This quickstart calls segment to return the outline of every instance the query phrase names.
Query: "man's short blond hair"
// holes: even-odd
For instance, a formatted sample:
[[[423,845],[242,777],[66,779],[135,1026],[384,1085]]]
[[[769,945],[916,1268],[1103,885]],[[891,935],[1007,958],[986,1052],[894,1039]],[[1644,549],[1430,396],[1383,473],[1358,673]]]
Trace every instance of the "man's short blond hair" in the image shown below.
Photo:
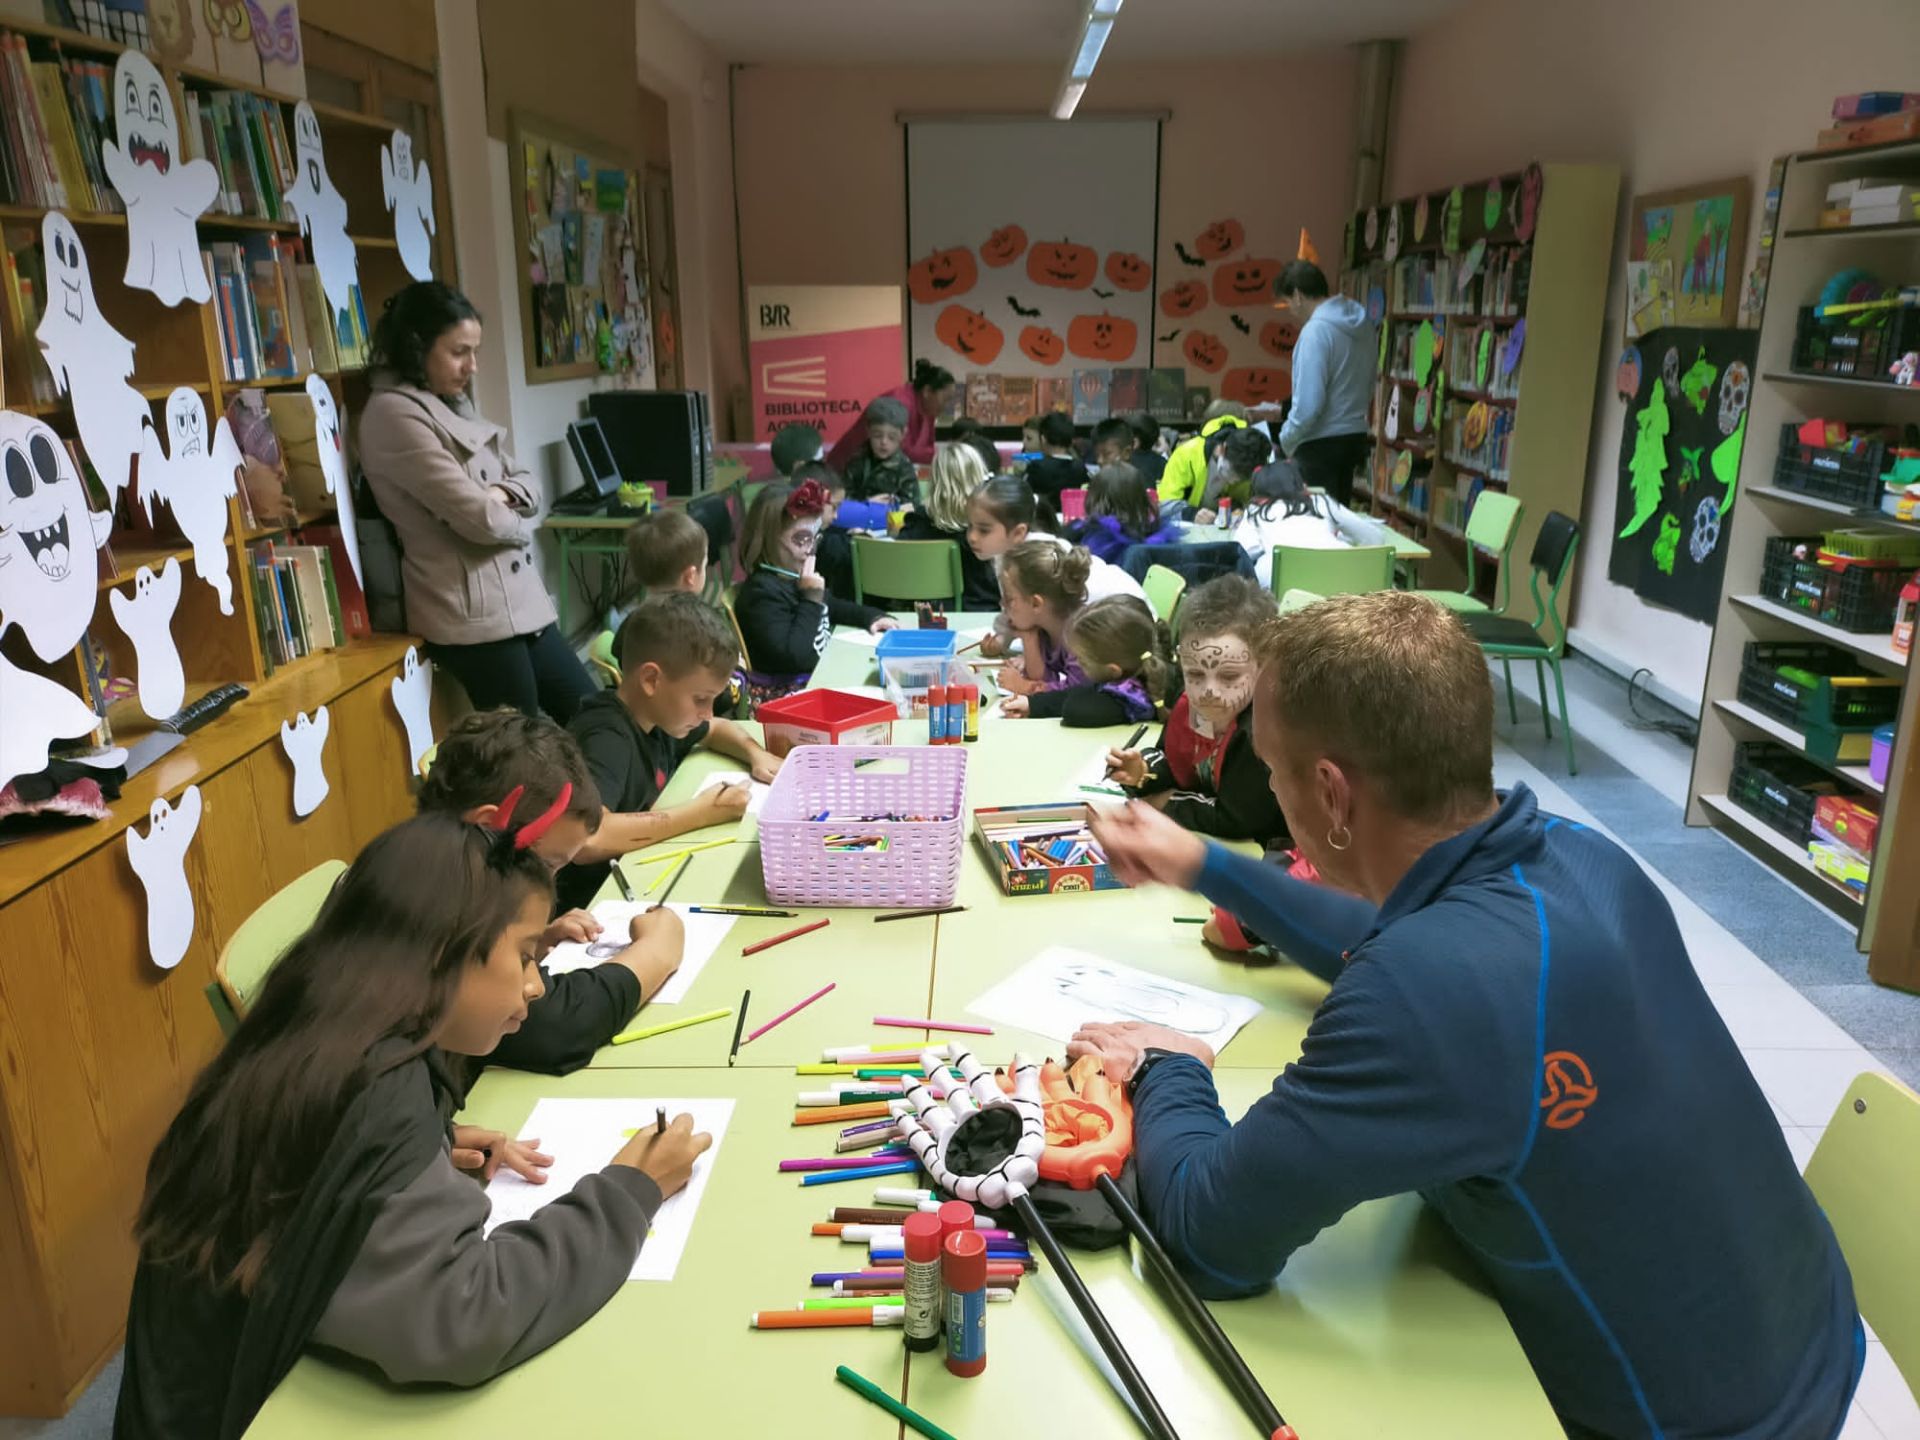
[[[1255,651],[1262,668],[1258,698],[1272,707],[1297,765],[1325,755],[1372,788],[1383,803],[1412,820],[1438,823],[1483,810],[1492,800],[1493,689],[1484,654],[1456,615],[1430,600],[1402,592],[1386,591],[1331,598],[1273,620],[1262,631]]]

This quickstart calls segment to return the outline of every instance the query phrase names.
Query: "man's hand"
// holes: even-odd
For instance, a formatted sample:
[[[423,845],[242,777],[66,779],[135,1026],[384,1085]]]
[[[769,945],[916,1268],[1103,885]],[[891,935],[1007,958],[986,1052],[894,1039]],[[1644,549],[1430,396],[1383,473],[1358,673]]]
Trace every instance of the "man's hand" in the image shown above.
[[[521,1140],[511,1139],[502,1132],[455,1124],[450,1157],[456,1168],[477,1173],[483,1181],[490,1181],[503,1165],[535,1185],[547,1182],[546,1168],[553,1163],[553,1157],[538,1151],[538,1139]]]
[[[1190,891],[1196,884],[1205,859],[1206,841],[1150,806],[1134,800],[1123,807],[1102,811],[1088,810],[1088,823],[1093,835],[1118,877],[1127,885],[1160,884]]]
[[[541,945],[543,953],[563,943],[589,943],[598,937],[603,927],[588,910],[572,909],[555,918],[542,934]]]
[[[1211,1071],[1215,1057],[1212,1048],[1191,1036],[1165,1026],[1135,1022],[1092,1022],[1082,1026],[1069,1041],[1067,1052],[1070,1062],[1088,1054],[1098,1057],[1108,1078],[1116,1083],[1126,1083],[1133,1075],[1147,1049],[1157,1049],[1194,1056]]]

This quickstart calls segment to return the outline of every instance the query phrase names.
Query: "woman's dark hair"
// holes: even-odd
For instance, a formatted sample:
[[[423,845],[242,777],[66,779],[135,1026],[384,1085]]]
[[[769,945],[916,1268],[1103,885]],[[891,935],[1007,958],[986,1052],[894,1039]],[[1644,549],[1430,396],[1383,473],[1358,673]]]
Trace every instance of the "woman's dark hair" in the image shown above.
[[[1220,446],[1226,462],[1235,475],[1250,477],[1269,460],[1272,452],[1272,443],[1264,433],[1250,427],[1232,429]]]
[[[406,384],[426,388],[425,358],[441,334],[465,320],[481,321],[481,315],[463,293],[441,281],[422,281],[405,286],[387,301],[373,333],[369,368],[391,370]]]
[[[994,475],[976,488],[970,497],[968,505],[979,505],[999,524],[1009,529],[1019,525],[1033,527],[1036,511],[1036,497],[1029,483],[1024,477],[1016,475]]]
[[[1128,595],[1114,595],[1093,601],[1075,613],[1066,628],[1065,643],[1088,669],[1090,678],[1102,667],[1113,665],[1123,677],[1140,676],[1155,707],[1164,706],[1174,672],[1171,632],[1165,622],[1157,619],[1144,601]]]
[[[1075,430],[1071,416],[1058,411],[1050,411],[1039,419],[1038,432],[1043,444],[1055,448],[1071,448],[1074,442]]]
[[[1110,516],[1118,522],[1122,531],[1131,539],[1140,542],[1153,533],[1158,521],[1157,497],[1134,466],[1122,463],[1102,467],[1091,480],[1086,497],[1086,513],[1088,517]]]
[[[949,371],[924,359],[915,360],[912,378],[912,385],[916,391],[937,391],[955,385],[955,376]]]
[[[1275,295],[1284,298],[1298,292],[1311,299],[1326,298],[1330,293],[1327,277],[1318,265],[1308,260],[1297,259],[1290,262],[1282,269],[1275,283]]]
[[[1253,474],[1250,493],[1252,501],[1263,502],[1261,513],[1263,517],[1272,517],[1275,505],[1282,505],[1284,517],[1315,513],[1314,497],[1310,494],[1304,475],[1292,460],[1283,460],[1262,467]]]
[[[515,850],[498,835],[439,812],[407,819],[373,840],[335,885],[312,925],[275,964],[235,1035],[200,1076],[152,1156],[135,1232],[146,1261],[195,1273],[217,1287],[248,1292],[317,1171],[349,1106],[374,1078],[429,1051],[467,966],[482,963],[531,896],[550,903],[553,882],[546,864],[531,849]]]

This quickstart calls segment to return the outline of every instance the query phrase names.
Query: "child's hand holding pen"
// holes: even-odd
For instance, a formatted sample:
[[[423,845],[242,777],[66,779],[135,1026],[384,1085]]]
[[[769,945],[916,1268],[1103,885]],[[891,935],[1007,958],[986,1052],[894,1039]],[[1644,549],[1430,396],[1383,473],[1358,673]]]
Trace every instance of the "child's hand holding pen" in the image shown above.
[[[747,777],[736,781],[729,781],[703,792],[706,803],[716,823],[739,818],[745,814],[751,795],[751,781]]]
[[[1108,750],[1107,777],[1128,788],[1137,788],[1146,782],[1148,771],[1143,753],[1137,750],[1116,748]]]

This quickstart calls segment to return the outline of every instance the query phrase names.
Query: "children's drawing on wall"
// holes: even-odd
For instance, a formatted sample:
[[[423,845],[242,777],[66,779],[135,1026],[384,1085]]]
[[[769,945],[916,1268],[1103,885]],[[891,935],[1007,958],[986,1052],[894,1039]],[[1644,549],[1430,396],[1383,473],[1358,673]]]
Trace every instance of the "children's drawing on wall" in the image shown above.
[[[167,449],[150,429],[143,437],[140,496],[150,520],[156,499],[167,506],[192,548],[197,576],[216,591],[223,614],[233,614],[233,595],[226,539],[230,515],[229,502],[237,493],[237,475],[246,463],[224,415],[210,428],[201,396],[191,388],[178,387],[169,395],[166,407]]]
[[[292,805],[296,817],[305,817],[318,808],[327,797],[330,788],[323,764],[324,750],[330,728],[330,716],[326,706],[322,705],[311,716],[299,712],[292,723],[283,721],[280,727],[281,744],[293,767]]]
[[[357,250],[347,231],[347,203],[328,175],[318,119],[311,105],[303,100],[294,109],[295,181],[285,194],[307,240],[327,299],[336,317],[352,309],[352,292],[357,283]]]
[[[1629,227],[1629,336],[1663,326],[1732,326],[1737,316],[1751,181],[1745,176],[1635,198]]]
[[[421,281],[433,279],[431,236],[437,234],[431,176],[425,161],[414,161],[411,138],[404,130],[396,129],[381,151],[381,172],[384,203],[393,216],[395,239],[404,266],[413,279]]]
[[[115,621],[134,645],[138,701],[143,711],[152,718],[165,719],[179,710],[184,700],[185,680],[178,648],[170,626],[181,594],[181,575],[178,560],[170,555],[157,576],[144,564],[136,570],[131,594],[116,590],[109,592],[110,605]]]
[[[117,139],[102,140],[101,158],[107,177],[126,206],[128,239],[124,284],[151,292],[170,307],[187,298],[200,305],[210,299],[211,287],[201,260],[196,220],[214,201],[219,185],[218,170],[208,159],[190,159],[182,153],[177,116],[171,95],[158,70],[143,53],[130,49],[121,54],[115,65],[110,100]]]
[[[143,836],[132,824],[126,830],[126,845],[130,864],[144,887],[147,903],[147,932],[150,957],[155,965],[165,970],[177,966],[191,943],[195,916],[193,897],[184,872],[184,856],[195,835],[203,811],[199,787],[189,785],[176,807],[157,797],[150,808],[148,832]]]
[[[42,251],[45,263],[47,295],[36,337],[59,393],[69,395],[76,427],[87,456],[108,491],[109,507],[128,482],[133,460],[153,422],[148,402],[129,382],[134,370],[134,344],[110,324],[98,309],[87,256],[76,229],[64,213],[50,212],[42,220]]]

